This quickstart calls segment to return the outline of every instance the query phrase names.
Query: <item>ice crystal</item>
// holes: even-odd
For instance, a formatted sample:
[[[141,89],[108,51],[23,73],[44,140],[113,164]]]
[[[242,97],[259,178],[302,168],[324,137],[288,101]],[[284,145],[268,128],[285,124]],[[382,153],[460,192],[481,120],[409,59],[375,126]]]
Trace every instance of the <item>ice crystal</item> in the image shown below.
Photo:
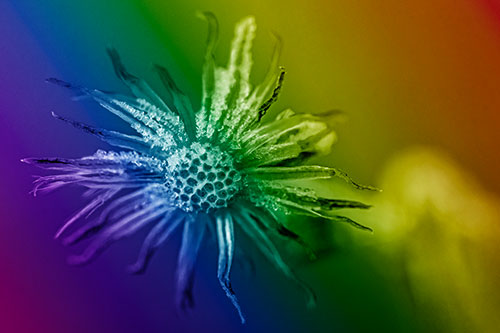
[[[131,96],[76,86],[54,78],[47,81],[69,88],[79,97],[88,97],[129,124],[137,134],[132,135],[94,127],[53,114],[57,118],[98,137],[111,145],[126,150],[119,152],[97,151],[94,155],[75,159],[51,158],[27,158],[22,161],[56,172],[36,179],[33,193],[44,192],[71,184],[83,187],[89,202],[65,223],[56,234],[66,244],[72,244],[86,238],[92,238],[82,254],[70,257],[70,262],[77,264],[86,263],[107,246],[147,226],[151,228],[145,239],[137,260],[130,268],[134,273],[143,271],[155,250],[169,238],[175,229],[182,228],[182,239],[176,275],[178,304],[184,308],[192,305],[192,290],[195,261],[206,231],[214,231],[218,244],[217,276],[222,288],[237,310],[243,323],[244,319],[230,281],[231,267],[235,250],[235,232],[246,234],[277,269],[304,288],[312,305],[315,297],[294,275],[281,257],[272,240],[273,232],[296,241],[301,239],[283,224],[279,214],[300,214],[348,223],[363,229],[367,228],[337,213],[341,208],[369,208],[360,202],[320,197],[313,190],[286,184],[285,180],[327,179],[338,176],[357,188],[372,189],[355,183],[344,173],[334,168],[304,164],[311,156],[328,153],[336,135],[324,121],[333,112],[320,115],[297,114],[288,108],[270,121],[261,121],[279,96],[285,73],[277,64],[281,46],[278,38],[268,72],[262,82],[254,88],[250,82],[252,62],[251,49],[256,27],[253,17],[244,18],[236,26],[228,64],[224,67],[216,65],[213,54],[218,34],[217,21],[211,13],[201,15],[208,22],[209,30],[202,76],[202,99],[200,111],[194,110],[190,101],[175,83],[165,67],[154,66],[165,89],[165,94],[162,98],[143,80],[128,72],[114,48],[108,50],[116,75],[131,91]]]

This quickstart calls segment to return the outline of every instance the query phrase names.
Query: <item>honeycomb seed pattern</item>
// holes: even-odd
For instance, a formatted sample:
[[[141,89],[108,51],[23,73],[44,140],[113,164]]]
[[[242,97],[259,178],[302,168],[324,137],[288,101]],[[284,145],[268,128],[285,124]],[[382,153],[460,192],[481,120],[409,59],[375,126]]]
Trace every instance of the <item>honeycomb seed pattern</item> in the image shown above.
[[[190,148],[184,148],[179,150],[175,153],[167,160],[169,172],[166,177],[166,184],[172,192],[177,206],[187,212],[209,212],[219,208],[226,207],[233,197],[239,190],[241,175],[235,170],[231,156],[217,148],[211,148],[203,146],[198,143],[193,143]]]

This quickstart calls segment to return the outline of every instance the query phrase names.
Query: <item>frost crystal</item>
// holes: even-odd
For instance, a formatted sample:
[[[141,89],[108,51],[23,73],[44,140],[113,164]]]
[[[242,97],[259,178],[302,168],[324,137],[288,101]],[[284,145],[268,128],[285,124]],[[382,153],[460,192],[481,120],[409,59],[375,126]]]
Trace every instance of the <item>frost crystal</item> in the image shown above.
[[[218,28],[215,16],[206,12],[202,16],[208,23],[209,29],[202,79],[202,101],[200,110],[195,111],[190,101],[174,82],[166,68],[156,65],[155,69],[166,89],[162,98],[143,80],[128,72],[115,49],[108,50],[116,75],[132,91],[130,96],[77,86],[55,79],[47,80],[70,89],[79,97],[88,97],[130,125],[137,135],[130,135],[87,125],[53,114],[57,118],[124,150],[119,152],[99,150],[93,155],[75,159],[51,158],[27,158],[22,161],[56,172],[36,179],[33,193],[46,192],[71,184],[85,188],[84,196],[90,201],[60,228],[55,237],[63,237],[63,244],[73,244],[90,236],[90,243],[83,253],[69,258],[70,263],[85,264],[111,243],[133,234],[143,227],[150,227],[136,262],[129,267],[132,272],[142,272],[156,249],[168,239],[175,229],[182,228],[182,239],[177,268],[177,303],[183,308],[193,306],[192,292],[195,261],[206,232],[214,232],[218,243],[217,277],[222,288],[237,310],[243,323],[244,319],[230,281],[231,267],[235,250],[235,233],[244,233],[254,241],[256,247],[286,276],[299,284],[307,293],[310,305],[314,303],[313,293],[297,279],[281,257],[272,240],[277,234],[302,244],[300,237],[284,225],[278,214],[299,214],[347,223],[363,229],[367,228],[337,213],[340,208],[369,208],[360,202],[320,197],[313,190],[284,184],[284,180],[327,179],[338,177],[361,189],[374,189],[354,183],[345,173],[333,168],[305,164],[311,156],[329,153],[336,136],[323,120],[338,114],[332,111],[321,115],[297,114],[288,108],[271,121],[261,122],[279,95],[286,71],[277,65],[281,46],[278,38],[268,72],[260,84],[253,87],[249,80],[252,64],[251,48],[256,29],[254,17],[247,17],[236,25],[228,64],[224,67],[216,65],[213,52],[217,39]]]

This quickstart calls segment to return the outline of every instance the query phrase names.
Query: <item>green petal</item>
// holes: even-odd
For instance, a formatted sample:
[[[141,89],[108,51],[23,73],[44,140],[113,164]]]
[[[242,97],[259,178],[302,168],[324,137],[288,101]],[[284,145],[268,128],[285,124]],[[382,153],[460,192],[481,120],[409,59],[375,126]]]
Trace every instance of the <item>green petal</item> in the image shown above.
[[[282,47],[281,39],[277,35],[273,34],[272,35],[275,39],[275,45],[270,64],[266,75],[262,83],[255,88],[252,93],[247,102],[247,107],[236,114],[233,115],[233,133],[230,133],[238,138],[248,130],[249,126],[255,123],[255,122],[259,116],[259,112],[263,107],[267,107],[265,111],[262,112],[262,116],[276,99],[283,81],[284,70],[282,69],[278,72],[278,63]],[[274,94],[271,95],[272,102],[266,104],[265,101],[273,90],[274,86]]]
[[[294,179],[326,179],[334,177],[336,174],[336,169],[322,166],[312,165],[314,166],[281,167],[265,167],[249,168],[244,170],[245,173],[253,176],[258,178],[262,180],[271,180]]]
[[[286,276],[303,288],[306,293],[308,300],[308,306],[311,307],[315,306],[315,296],[311,289],[299,280],[288,266],[283,260],[279,252],[273,243],[256,222],[251,212],[241,207],[242,208],[233,210],[233,214],[236,218],[235,220],[238,224],[249,237],[254,240],[256,245],[264,256],[280,271]]]
[[[276,85],[270,98],[266,101],[259,107],[256,121],[259,122],[267,112],[271,105],[275,102],[276,102],[280,92],[283,83],[285,72],[283,68],[281,68],[279,76]]]
[[[280,144],[264,147],[256,152],[251,156],[247,155],[241,156],[240,163],[246,168],[250,167],[259,166],[272,165],[284,161],[286,161],[297,158],[303,151],[303,149],[300,145],[293,143],[286,143]]]
[[[238,204],[249,212],[253,217],[256,223],[260,223],[262,227],[273,232],[282,237],[286,237],[286,238],[295,242],[301,246],[307,253],[311,259],[315,259],[315,254],[307,243],[297,234],[281,223],[281,219],[276,216],[273,212],[265,208],[256,206],[245,202],[239,202]]]
[[[214,74],[215,83],[210,107],[207,111],[209,112],[208,137],[212,136],[215,133],[220,133],[220,129],[224,126],[226,120],[231,119],[233,114],[240,112],[245,106],[245,100],[251,92],[251,87],[249,79],[251,68],[253,63],[251,53],[251,49],[256,30],[255,19],[250,16],[239,21],[235,28],[235,35],[232,42],[229,60],[227,67],[215,67]]]
[[[357,201],[327,198],[319,196],[313,190],[296,186],[291,186],[282,184],[276,181],[258,181],[252,182],[250,179],[249,184],[253,192],[270,196],[271,203],[276,198],[286,200],[297,203],[305,207],[319,211],[327,211],[345,208],[353,208],[366,209],[372,206]]]
[[[108,54],[112,62],[113,67],[117,76],[127,85],[135,96],[150,101],[154,104],[166,110],[170,110],[164,102],[144,80],[137,77],[133,75],[128,72],[123,64],[117,51],[113,48],[107,48]]]
[[[215,84],[215,61],[214,50],[218,40],[219,27],[218,22],[214,14],[210,12],[201,12],[197,15],[208,22],[208,34],[207,38],[202,77],[202,97],[201,110],[196,114],[197,132],[198,136],[205,135],[207,129],[210,110],[212,103],[212,98],[214,94]]]
[[[282,48],[282,42],[280,37],[274,34],[271,35],[275,38],[275,45],[270,64],[266,75],[263,81],[260,85],[256,87],[255,92],[255,100],[257,104],[262,104],[265,99],[269,94],[275,85],[275,83],[279,78],[281,71],[277,71],[278,67],[278,63]]]
[[[188,137],[192,140],[196,138],[196,130],[195,117],[193,109],[191,103],[189,99],[177,86],[173,80],[170,74],[166,68],[158,65],[153,66],[159,75],[162,82],[166,88],[170,99],[172,104],[171,109],[179,115],[183,122]]]
[[[336,168],[313,165],[307,165],[305,166],[283,167],[255,167],[244,169],[245,173],[262,180],[300,180],[323,179],[328,179],[334,177],[340,178],[356,188],[366,190],[377,190],[376,188],[366,185],[362,185],[353,181],[346,173]]]
[[[366,209],[371,206],[355,201],[325,198],[317,195],[313,190],[299,187],[284,185],[274,181],[258,181],[252,182],[250,179],[249,186],[250,200],[257,205],[264,206],[271,210],[275,210],[284,209],[287,214],[296,213],[314,217],[318,217],[338,222],[348,223],[358,228],[371,231],[371,229],[360,224],[346,217],[338,215],[334,212],[338,209],[347,208],[355,208]]]
[[[323,154],[328,154],[336,138],[335,133],[329,129],[325,122],[321,119],[310,114],[298,114],[278,119],[271,123],[262,126],[254,130],[248,131],[241,139],[241,152],[243,159],[254,160],[271,153],[275,145],[290,143],[294,143],[300,147],[302,152],[311,154],[306,155]]]
[[[326,219],[337,222],[347,223],[355,227],[360,229],[369,231],[373,231],[372,229],[356,222],[347,217],[338,215],[330,214],[331,212],[320,209],[314,209],[304,205],[299,204],[295,202],[284,199],[277,198],[277,203],[282,206],[289,210],[287,211],[314,217],[318,217]]]
[[[285,74],[285,70],[281,66],[278,76],[275,80],[276,82],[273,90],[271,95],[268,99],[264,101],[260,98],[253,94],[249,99],[248,103],[250,106],[241,112],[238,113],[239,115],[238,119],[233,120],[233,123],[238,125],[233,125],[233,127],[236,131],[239,137],[243,132],[248,131],[252,128],[256,127],[257,125],[265,115],[269,109],[277,100],[279,96],[283,83]],[[256,92],[259,87],[254,90]],[[266,98],[266,95],[262,96]]]

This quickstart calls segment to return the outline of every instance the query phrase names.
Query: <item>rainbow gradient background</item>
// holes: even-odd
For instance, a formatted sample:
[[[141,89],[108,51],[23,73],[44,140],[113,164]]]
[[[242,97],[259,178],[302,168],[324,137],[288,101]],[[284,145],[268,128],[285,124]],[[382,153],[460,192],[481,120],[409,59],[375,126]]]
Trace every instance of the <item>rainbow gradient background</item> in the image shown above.
[[[500,2],[496,0],[372,1],[263,1],[219,1],[113,0],[108,1],[16,0],[0,2],[0,332],[425,332],[496,331],[500,309],[500,199],[500,45]],[[275,111],[289,106],[299,112],[318,112],[333,108],[345,111],[349,120],[337,127],[339,139],[331,155],[319,161],[339,167],[361,182],[380,186],[384,191],[377,194],[356,193],[337,184],[320,184],[323,190],[359,198],[375,205],[373,210],[354,213],[357,220],[376,229],[372,235],[341,226],[325,227],[329,235],[309,235],[322,254],[313,263],[290,250],[289,260],[299,276],[318,293],[318,308],[306,310],[302,293],[257,255],[255,275],[235,266],[233,284],[249,321],[244,327],[218,284],[215,273],[215,251],[205,248],[200,260],[195,289],[196,309],[186,316],[177,314],[173,304],[173,272],[180,239],[171,242],[161,249],[146,274],[138,277],[125,274],[125,266],[135,259],[141,236],[118,243],[91,264],[82,268],[67,266],[65,256],[82,248],[66,249],[52,238],[59,225],[82,204],[78,190],[68,189],[35,198],[28,194],[36,170],[19,162],[26,156],[80,157],[107,145],[52,118],[51,111],[102,127],[125,130],[125,125],[92,103],[71,101],[69,93],[43,81],[50,76],[85,86],[125,91],[114,75],[104,48],[110,44],[118,49],[130,70],[159,86],[150,64],[163,63],[192,98],[198,101],[206,24],[195,16],[197,10],[212,10],[220,20],[221,34],[217,55],[219,64],[225,61],[235,22],[247,15],[255,15],[259,27],[254,45],[255,78],[263,75],[272,49],[271,32],[275,32],[285,41],[281,62],[289,73]],[[413,193],[420,196],[422,204],[414,207]],[[415,146],[425,153],[410,153]]]

